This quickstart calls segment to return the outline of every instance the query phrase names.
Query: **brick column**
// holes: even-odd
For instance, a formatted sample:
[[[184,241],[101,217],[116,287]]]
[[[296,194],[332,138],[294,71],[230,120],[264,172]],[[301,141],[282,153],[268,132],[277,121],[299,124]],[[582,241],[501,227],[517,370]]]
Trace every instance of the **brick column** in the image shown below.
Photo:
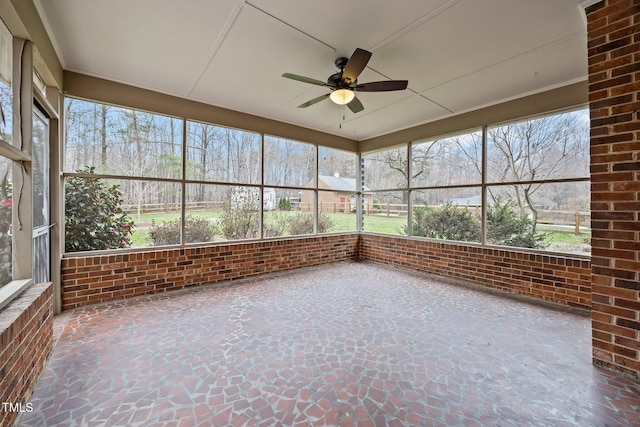
[[[588,34],[589,93],[591,123],[591,142],[592,280],[592,313],[593,363],[640,377],[640,0],[603,0],[587,8]]]

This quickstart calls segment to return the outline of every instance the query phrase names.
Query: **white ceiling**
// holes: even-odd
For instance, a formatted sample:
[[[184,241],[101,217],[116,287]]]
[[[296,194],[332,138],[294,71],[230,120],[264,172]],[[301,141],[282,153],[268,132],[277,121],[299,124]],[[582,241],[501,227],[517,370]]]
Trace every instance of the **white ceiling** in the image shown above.
[[[321,1],[279,0],[34,0],[65,69],[360,140],[587,79],[586,28],[581,0],[325,0]],[[373,52],[372,59],[357,81],[361,83],[386,79],[409,80],[407,91],[357,94],[366,109],[356,114],[327,100],[301,110],[296,106],[329,90],[280,77],[286,72],[323,80],[337,71],[333,61],[340,56],[349,56],[357,47]]]

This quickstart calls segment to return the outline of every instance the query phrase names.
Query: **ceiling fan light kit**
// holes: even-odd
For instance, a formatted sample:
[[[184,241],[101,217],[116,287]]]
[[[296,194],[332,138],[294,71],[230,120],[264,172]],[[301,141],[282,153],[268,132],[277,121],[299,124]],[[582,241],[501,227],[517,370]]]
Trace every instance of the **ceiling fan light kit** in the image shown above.
[[[347,89],[338,89],[333,91],[330,95],[330,99],[335,103],[339,105],[345,105],[352,101],[355,97],[355,93],[351,90]]]
[[[340,69],[340,72],[334,74],[329,77],[326,82],[303,76],[287,73],[282,74],[282,77],[314,85],[329,87],[333,91],[329,94],[323,95],[306,102],[298,106],[298,108],[305,108],[315,104],[329,97],[335,103],[339,105],[347,105],[353,113],[357,113],[365,109],[356,96],[356,92],[379,92],[403,90],[407,88],[408,80],[395,80],[381,81],[359,84],[357,82],[357,78],[364,69],[371,58],[371,52],[357,48],[349,59],[342,57],[335,59],[335,66]]]

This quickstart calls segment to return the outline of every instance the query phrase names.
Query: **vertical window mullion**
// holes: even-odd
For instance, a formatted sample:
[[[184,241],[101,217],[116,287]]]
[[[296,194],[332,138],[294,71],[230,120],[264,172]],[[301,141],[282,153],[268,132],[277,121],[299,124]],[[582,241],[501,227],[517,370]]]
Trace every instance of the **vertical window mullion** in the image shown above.
[[[362,153],[358,152],[357,157],[357,181],[356,214],[357,218],[356,219],[357,223],[356,227],[358,232],[362,232],[364,229],[364,206],[366,199],[364,191],[365,184],[364,175],[364,159]]]
[[[412,184],[412,167],[413,151],[412,153],[413,144],[408,142],[407,151],[407,186],[408,184],[407,193],[407,236],[412,236],[412,190],[411,192]]]
[[[320,217],[319,208],[319,179],[318,175],[319,167],[319,146],[316,144],[314,144],[315,152],[315,180],[314,191],[315,195],[314,200],[314,232],[313,234],[317,235],[319,228],[319,215]]]
[[[481,145],[482,149],[481,158],[481,244],[486,246],[487,242],[487,142],[488,128],[486,125],[482,127]]]
[[[261,140],[260,149],[260,188],[259,195],[260,193],[259,202],[259,225],[259,235],[260,239],[264,239],[264,205],[263,198],[264,200],[265,180],[265,172],[264,168],[265,162],[265,133],[260,133]]]
[[[182,117],[182,146],[181,179],[180,187],[181,189],[181,203],[180,216],[181,220],[180,235],[180,241],[181,245],[184,245],[186,241],[186,193],[187,187],[186,183],[187,175],[186,177],[187,154],[187,134],[188,128],[186,119]]]

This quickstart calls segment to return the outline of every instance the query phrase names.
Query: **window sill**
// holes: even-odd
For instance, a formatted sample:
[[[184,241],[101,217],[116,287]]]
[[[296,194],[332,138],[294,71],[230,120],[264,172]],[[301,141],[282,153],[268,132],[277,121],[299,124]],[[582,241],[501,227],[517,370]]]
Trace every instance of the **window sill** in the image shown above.
[[[22,292],[32,283],[32,279],[30,277],[29,279],[15,280],[10,282],[6,285],[0,288],[0,311],[6,306]]]

